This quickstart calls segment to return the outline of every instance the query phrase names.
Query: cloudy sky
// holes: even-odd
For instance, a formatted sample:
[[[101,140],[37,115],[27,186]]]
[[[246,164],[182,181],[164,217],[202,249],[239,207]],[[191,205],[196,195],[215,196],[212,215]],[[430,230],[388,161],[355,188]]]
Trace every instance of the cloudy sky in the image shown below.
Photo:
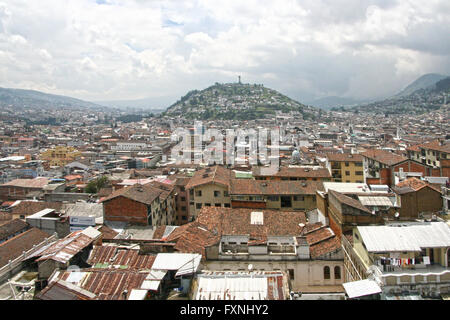
[[[240,74],[244,83],[261,83],[301,101],[332,95],[360,98],[382,97],[397,92],[421,75],[427,73],[450,74],[450,0],[373,1],[365,0],[228,0],[224,1],[202,0],[170,1],[146,0],[9,0],[0,0],[0,87],[32,89],[89,100],[125,100],[151,97],[165,107],[192,89],[203,89],[217,82],[235,82]]]

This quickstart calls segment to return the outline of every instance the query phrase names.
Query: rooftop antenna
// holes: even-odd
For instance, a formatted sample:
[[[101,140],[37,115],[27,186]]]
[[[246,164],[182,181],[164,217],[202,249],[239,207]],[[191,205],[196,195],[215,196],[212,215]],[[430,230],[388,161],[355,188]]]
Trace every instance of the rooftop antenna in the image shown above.
[[[239,74],[238,79],[238,83],[241,84],[241,77]]]

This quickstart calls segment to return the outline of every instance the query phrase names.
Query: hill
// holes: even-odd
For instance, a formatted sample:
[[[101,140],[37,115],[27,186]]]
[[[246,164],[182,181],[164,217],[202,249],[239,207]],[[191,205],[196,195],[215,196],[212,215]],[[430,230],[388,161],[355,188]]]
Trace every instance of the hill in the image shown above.
[[[168,108],[164,115],[174,117],[181,116],[187,119],[208,120],[220,119],[223,120],[249,120],[272,117],[278,112],[288,113],[289,112],[296,112],[302,115],[304,119],[314,119],[318,113],[318,110],[300,103],[274,90],[258,84],[249,84],[233,83],[221,84],[218,83],[203,90],[192,90]]]
[[[87,108],[92,109],[106,109],[103,106],[93,103],[70,97],[45,93],[33,90],[16,89],[6,88],[0,88],[0,108],[13,107],[16,109],[25,109],[23,108],[31,109],[35,108],[40,109],[68,108],[75,109],[83,109]]]
[[[448,76],[443,75],[430,73],[431,74],[426,74],[420,77],[410,84],[404,89],[399,93],[395,97],[400,97],[409,95],[420,89],[426,89],[434,85],[439,81],[442,80]]]
[[[450,77],[446,77],[434,83],[430,82],[430,77],[421,78],[423,79],[408,86],[409,88],[425,86],[426,87],[417,89],[413,92],[406,95],[400,95],[400,93],[390,98],[374,102],[353,107],[341,107],[333,108],[330,110],[335,111],[342,110],[342,111],[375,113],[388,115],[389,114],[416,114],[416,115],[440,110],[446,112],[449,103],[450,89]],[[406,89],[401,92],[405,92]]]
[[[334,107],[359,105],[368,101],[355,100],[357,99],[334,96],[329,96],[327,97],[321,98],[310,101],[308,101],[308,104],[312,106],[320,108],[324,110],[329,110]]]

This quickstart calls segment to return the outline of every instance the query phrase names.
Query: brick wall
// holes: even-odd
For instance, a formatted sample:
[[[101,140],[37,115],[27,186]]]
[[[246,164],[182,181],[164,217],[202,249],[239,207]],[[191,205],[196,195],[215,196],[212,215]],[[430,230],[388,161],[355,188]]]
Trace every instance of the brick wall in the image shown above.
[[[104,220],[109,221],[117,221],[128,222],[132,224],[144,225],[148,225],[148,206],[142,203],[123,197],[118,197],[103,203],[104,213]]]

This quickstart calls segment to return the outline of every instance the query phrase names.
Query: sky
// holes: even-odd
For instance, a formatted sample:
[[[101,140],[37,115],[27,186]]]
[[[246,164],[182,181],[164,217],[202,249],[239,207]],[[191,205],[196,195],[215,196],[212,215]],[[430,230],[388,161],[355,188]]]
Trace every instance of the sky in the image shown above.
[[[217,82],[223,83],[236,82],[240,74],[242,82],[263,84],[301,102],[328,96],[350,97],[360,99],[384,97],[394,94],[423,74],[429,73],[450,74],[450,1],[420,0],[386,1],[352,0],[229,0],[223,1],[195,0],[126,0],[0,0],[0,87],[30,89],[92,101],[107,100],[127,100],[149,98],[159,106],[166,107],[191,90],[207,88]]]

